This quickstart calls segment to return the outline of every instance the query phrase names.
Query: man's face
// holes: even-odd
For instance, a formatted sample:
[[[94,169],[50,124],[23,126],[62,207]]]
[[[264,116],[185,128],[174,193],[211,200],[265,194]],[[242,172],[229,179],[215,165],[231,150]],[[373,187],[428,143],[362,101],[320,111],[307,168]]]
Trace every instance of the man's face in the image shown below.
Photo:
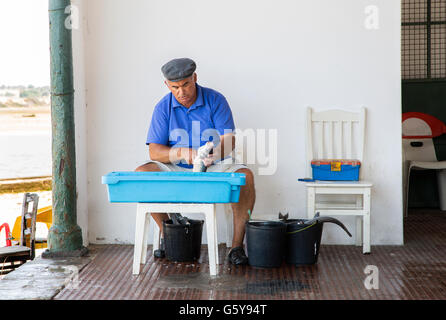
[[[196,88],[195,84],[197,80],[197,75],[194,73],[191,77],[181,80],[177,82],[174,82],[167,80],[165,82],[168,87],[179,103],[186,107],[190,107],[195,102],[196,98]]]

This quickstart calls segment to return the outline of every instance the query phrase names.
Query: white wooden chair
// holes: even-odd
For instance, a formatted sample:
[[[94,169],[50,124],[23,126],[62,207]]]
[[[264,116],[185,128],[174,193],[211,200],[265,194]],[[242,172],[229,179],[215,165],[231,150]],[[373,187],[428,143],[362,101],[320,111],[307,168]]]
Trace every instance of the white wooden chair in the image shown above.
[[[350,159],[359,160],[363,166],[363,155],[365,136],[366,110],[363,106],[359,112],[352,112],[340,110],[331,110],[315,112],[308,106],[307,111],[307,148],[306,155],[308,176],[311,176],[311,161],[326,159]],[[372,183],[365,181],[361,181],[361,172],[359,181],[318,181],[306,183],[307,195],[307,215],[310,220],[318,211],[321,215],[337,215],[356,216],[356,245],[363,245],[363,253],[370,253],[370,224],[371,202],[371,191]],[[355,198],[355,202],[338,202],[343,199],[343,195],[351,195]],[[331,195],[336,197],[336,202],[325,199]]]

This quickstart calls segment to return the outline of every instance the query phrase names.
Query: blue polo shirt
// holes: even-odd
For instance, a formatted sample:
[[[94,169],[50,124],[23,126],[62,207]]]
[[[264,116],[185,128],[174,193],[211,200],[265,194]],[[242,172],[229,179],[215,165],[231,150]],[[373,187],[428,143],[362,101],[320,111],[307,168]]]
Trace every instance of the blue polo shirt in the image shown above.
[[[209,141],[214,141],[217,145],[220,140],[220,136],[232,132],[235,128],[231,110],[225,97],[220,93],[212,89],[203,87],[196,84],[197,92],[197,98],[195,102],[191,107],[187,108],[180,104],[176,99],[172,93],[167,94],[155,107],[147,137],[146,144],[155,143],[165,145],[171,147],[184,147],[197,149]],[[194,166],[181,162],[176,165],[191,169]]]

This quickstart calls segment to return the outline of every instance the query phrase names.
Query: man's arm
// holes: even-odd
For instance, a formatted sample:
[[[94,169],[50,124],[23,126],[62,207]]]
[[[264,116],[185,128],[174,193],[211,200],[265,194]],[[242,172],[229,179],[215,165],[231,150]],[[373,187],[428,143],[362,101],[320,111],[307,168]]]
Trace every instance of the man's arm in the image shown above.
[[[193,164],[193,161],[197,154],[197,150],[186,148],[175,148],[169,147],[165,145],[153,143],[150,143],[149,150],[150,155],[150,159],[164,163],[176,163],[184,159],[188,164]]]
[[[235,137],[233,133],[229,133],[224,135],[220,136],[220,141],[219,145],[215,148],[214,149],[213,154],[213,158],[216,160],[221,160],[225,158],[234,150],[235,146]]]
[[[150,159],[164,163],[175,163],[184,160],[189,164],[193,164],[194,159],[197,155],[197,150],[188,148],[174,148],[166,146],[161,144],[151,143],[149,148],[150,154]],[[225,158],[234,150],[235,146],[235,136],[231,133],[221,136],[219,145],[215,148],[211,157],[212,158],[212,162],[205,162],[208,166],[214,161],[221,160]]]
[[[214,103],[211,108],[212,110],[212,121],[216,129],[220,135],[220,142],[218,146],[214,150],[214,157],[215,161],[221,160],[227,157],[235,148],[235,136],[233,132],[235,128],[231,110],[227,101],[225,97],[221,95],[216,96]]]

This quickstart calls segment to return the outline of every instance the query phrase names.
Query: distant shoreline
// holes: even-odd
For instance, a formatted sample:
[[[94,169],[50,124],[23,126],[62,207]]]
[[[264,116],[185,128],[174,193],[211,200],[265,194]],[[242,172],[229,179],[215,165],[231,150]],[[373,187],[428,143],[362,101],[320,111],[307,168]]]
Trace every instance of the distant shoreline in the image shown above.
[[[44,113],[48,113],[51,111],[51,107],[52,106],[49,105],[45,106],[37,106],[17,107],[8,107],[0,108],[0,114],[7,114],[26,113],[31,112]]]
[[[18,178],[4,179],[0,179],[0,194],[8,194],[24,192],[43,191],[48,191],[52,189],[52,176],[44,176],[40,177],[32,177]]]
[[[20,132],[51,132],[51,106],[31,106],[29,107],[12,107],[0,108],[0,133],[4,135],[10,133],[12,134]]]

